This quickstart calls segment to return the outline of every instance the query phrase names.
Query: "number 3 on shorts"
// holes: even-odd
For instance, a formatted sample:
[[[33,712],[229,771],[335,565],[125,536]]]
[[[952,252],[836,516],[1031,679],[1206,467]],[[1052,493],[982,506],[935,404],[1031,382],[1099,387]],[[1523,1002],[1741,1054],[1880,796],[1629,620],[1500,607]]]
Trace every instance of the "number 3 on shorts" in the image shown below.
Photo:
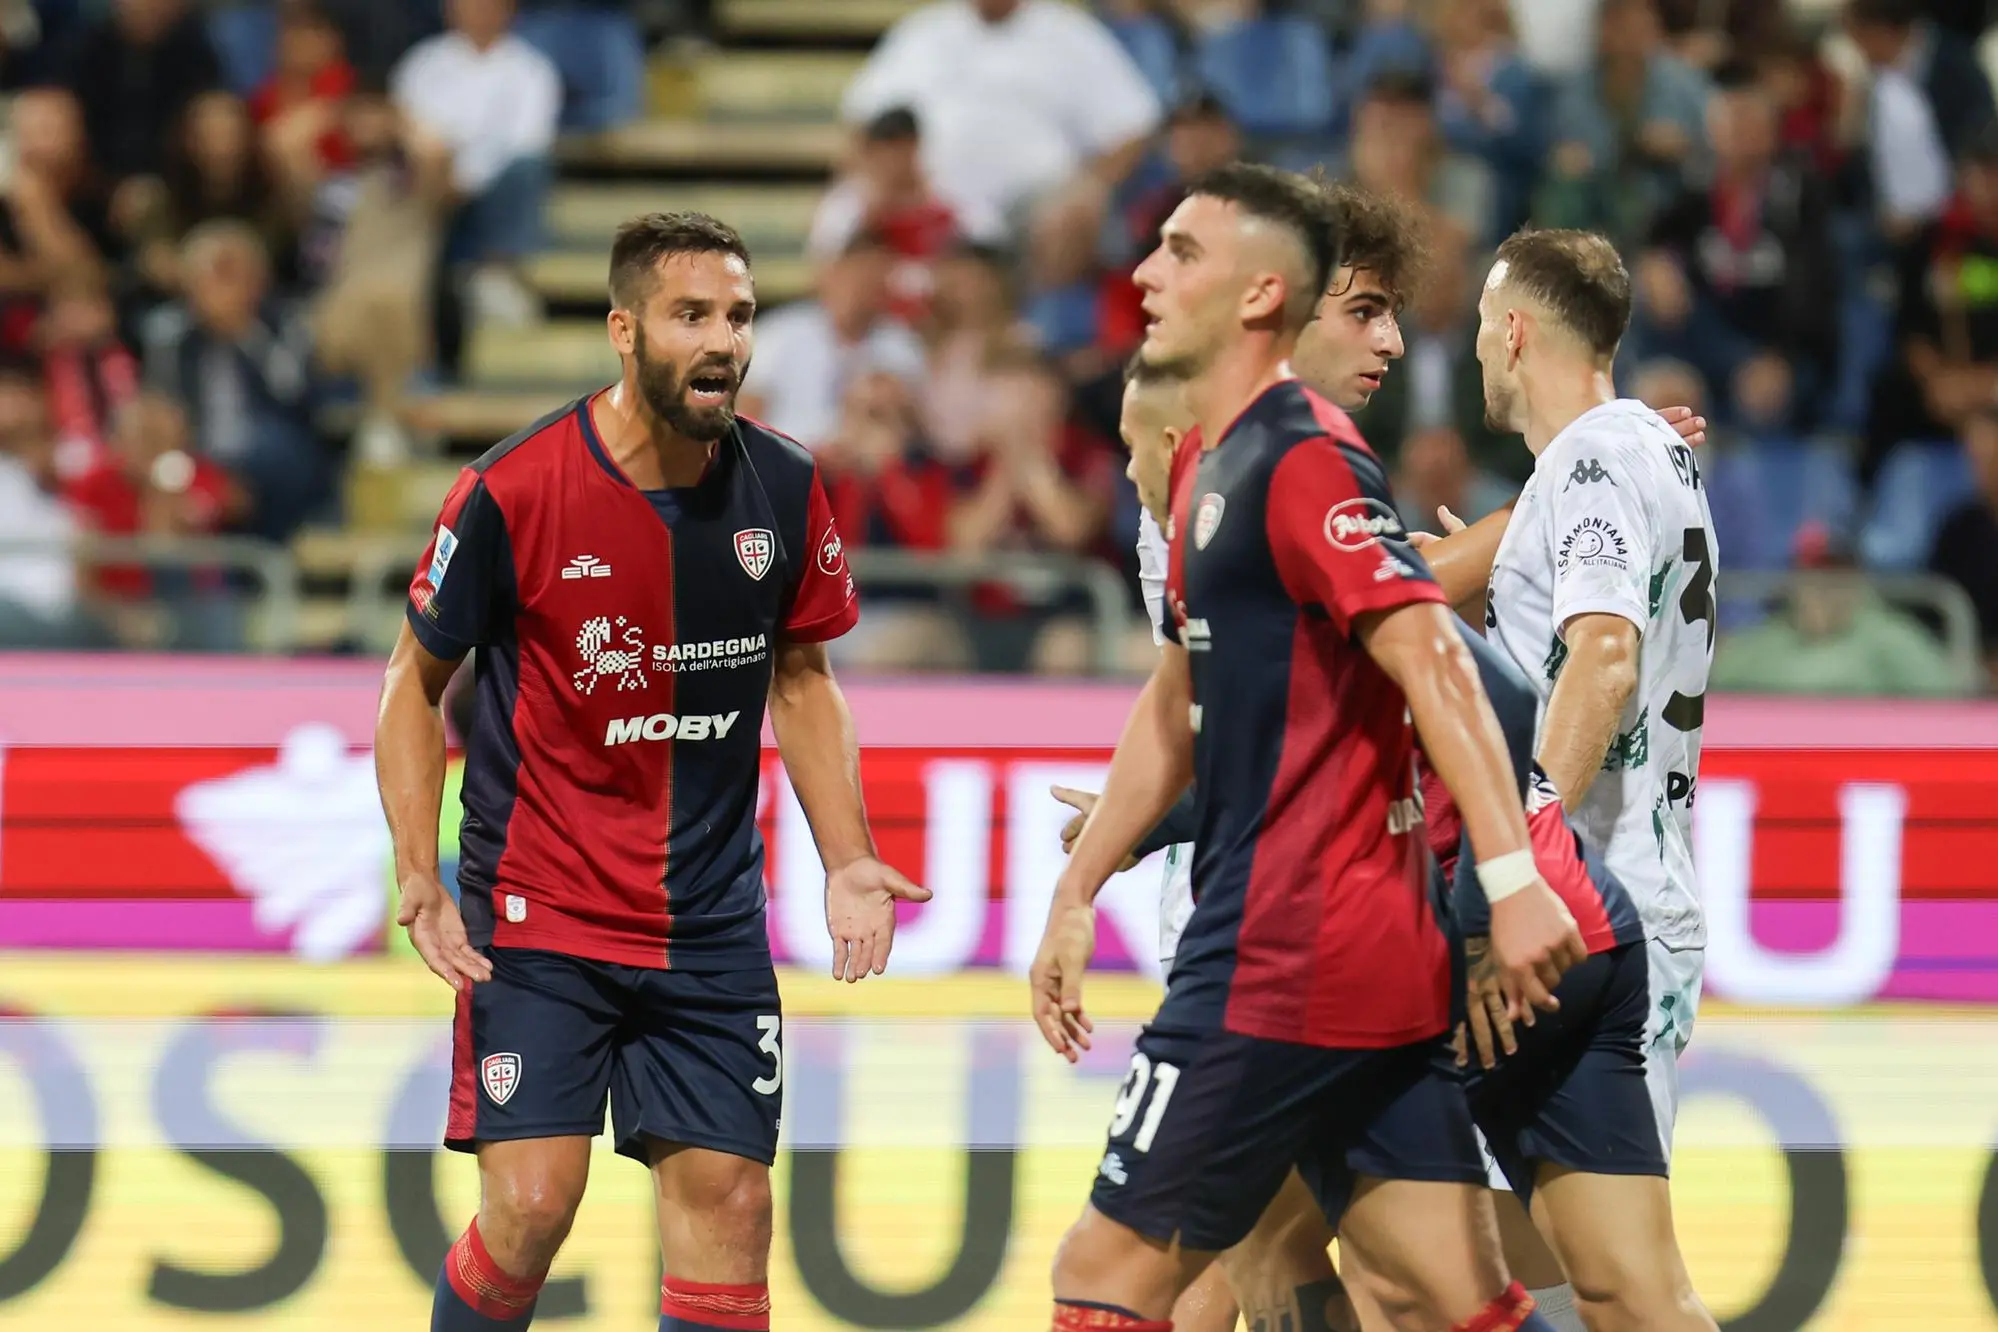
[[[1129,1130],[1145,1100],[1147,1091],[1151,1091],[1150,1104],[1130,1146],[1137,1152],[1146,1153],[1152,1144],[1180,1075],[1180,1070],[1174,1065],[1162,1062],[1155,1065],[1144,1053],[1134,1053],[1130,1071],[1113,1106],[1113,1116],[1108,1135],[1113,1140]]]
[[[772,1060],[772,1073],[768,1076],[755,1079],[751,1088],[759,1094],[768,1095],[776,1093],[783,1085],[783,1063],[780,1042],[781,1016],[773,1014],[758,1015],[756,1020],[759,1031],[758,1050]]]

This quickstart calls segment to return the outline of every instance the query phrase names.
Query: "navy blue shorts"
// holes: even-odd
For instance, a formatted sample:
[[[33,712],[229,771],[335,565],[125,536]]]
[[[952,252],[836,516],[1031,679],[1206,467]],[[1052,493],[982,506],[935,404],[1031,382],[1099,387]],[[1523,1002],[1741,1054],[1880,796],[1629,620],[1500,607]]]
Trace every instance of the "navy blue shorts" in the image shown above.
[[[1165,1030],[1146,1027],[1115,1105],[1108,1143],[1090,1198],[1097,1211],[1151,1239],[1201,1251],[1225,1250],[1245,1238],[1295,1165],[1334,1226],[1347,1208],[1358,1176],[1481,1184],[1486,1175],[1460,1076],[1445,1038],[1381,1050],[1328,1049],[1216,1031]]]
[[[454,1022],[452,1080],[445,1146],[469,1152],[479,1142],[600,1134],[610,1105],[617,1152],[645,1162],[649,1140],[711,1149],[769,1164],[774,1161],[782,1102],[781,1009],[774,969],[696,974],[602,962],[536,949],[486,948],[494,978],[460,993]]]
[[[1647,1079],[1644,1038],[1650,1002],[1646,946],[1637,942],[1594,955],[1565,974],[1555,992],[1561,1003],[1559,1012],[1539,1014],[1533,1028],[1517,1027],[1518,1049],[1490,1070],[1475,1069],[1468,1085],[1473,1114],[1500,1172],[1523,1202],[1530,1198],[1537,1164],[1543,1161],[1587,1174],[1667,1176],[1667,1157]]]

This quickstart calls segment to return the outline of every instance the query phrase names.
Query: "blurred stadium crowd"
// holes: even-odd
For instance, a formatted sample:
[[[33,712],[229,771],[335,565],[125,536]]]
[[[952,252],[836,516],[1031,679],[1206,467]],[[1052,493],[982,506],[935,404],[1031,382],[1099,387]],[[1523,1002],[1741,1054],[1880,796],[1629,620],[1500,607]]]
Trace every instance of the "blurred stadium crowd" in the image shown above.
[[[1715,424],[1703,464],[1723,551],[1717,688],[1859,694],[1960,694],[1998,686],[1998,105],[1998,34],[1984,0],[1062,0],[665,0],[650,4],[460,0],[0,0],[0,81],[11,97],[0,203],[0,645],[240,648],[247,634],[239,578],[194,560],[144,567],[60,545],[72,533],[247,536],[299,551],[362,532],[412,545],[403,513],[429,514],[450,466],[590,383],[602,334],[545,403],[468,391],[544,369],[601,303],[601,272],[563,281],[564,191],[614,160],[623,202],[783,213],[779,176],[724,159],[733,141],[683,89],[691,69],[711,103],[774,80],[783,150],[824,129],[790,282],[769,262],[745,408],[816,451],[849,549],[930,557],[857,564],[870,599],[845,661],[873,669],[1142,670],[1150,635],[1130,613],[1109,653],[1088,592],[1108,568],[1130,586],[1136,507],[1114,430],[1120,365],[1142,333],[1130,272],[1189,177],[1240,155],[1330,169],[1427,212],[1434,268],[1402,314],[1407,351],[1359,422],[1391,466],[1409,525],[1433,529],[1438,504],[1472,520],[1504,504],[1532,466],[1523,446],[1486,429],[1473,343],[1475,294],[1490,247],[1525,222],[1606,230],[1631,264],[1640,308],[1618,369],[1625,393],[1703,410]],[[816,125],[793,126],[808,96],[815,50],[848,54]],[[679,165],[645,176],[627,148],[672,140]],[[366,647],[368,635],[347,624],[319,646]]]

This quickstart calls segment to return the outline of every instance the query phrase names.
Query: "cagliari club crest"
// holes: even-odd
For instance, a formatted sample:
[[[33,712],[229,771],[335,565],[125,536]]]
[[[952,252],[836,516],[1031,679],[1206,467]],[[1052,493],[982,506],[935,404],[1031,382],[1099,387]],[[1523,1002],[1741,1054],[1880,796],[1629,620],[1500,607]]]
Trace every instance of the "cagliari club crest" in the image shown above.
[[[1204,550],[1217,530],[1225,511],[1225,498],[1217,493],[1210,492],[1201,498],[1195,517],[1193,535],[1196,549]]]
[[[489,1099],[496,1105],[504,1105],[518,1087],[521,1075],[521,1061],[516,1053],[496,1053],[483,1058],[480,1067],[482,1084]]]
[[[769,569],[773,559],[775,546],[773,533],[769,529],[753,528],[739,531],[734,536],[735,551],[744,570],[754,580],[761,580]]]

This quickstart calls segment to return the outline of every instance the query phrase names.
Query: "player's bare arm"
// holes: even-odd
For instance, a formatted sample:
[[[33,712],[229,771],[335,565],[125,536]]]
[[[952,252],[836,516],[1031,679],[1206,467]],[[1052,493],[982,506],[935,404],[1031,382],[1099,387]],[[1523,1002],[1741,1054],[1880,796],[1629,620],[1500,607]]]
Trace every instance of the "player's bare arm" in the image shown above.
[[[1466,614],[1474,623],[1483,618],[1477,613],[1490,581],[1492,566],[1512,512],[1510,505],[1467,526],[1444,511],[1445,534],[1411,533],[1410,541],[1424,556],[1452,608]],[[1701,447],[1706,441],[1706,420],[1685,406],[1660,409],[1659,414],[1691,447]]]
[[[439,658],[423,647],[404,623],[387,668],[379,706],[374,751],[380,795],[393,843],[400,907],[397,918],[428,967],[455,990],[491,978],[491,963],[471,946],[458,907],[442,883],[439,870],[439,821],[446,762],[446,740],[441,705],[444,693],[460,662]]]
[[[1606,613],[1575,615],[1563,629],[1570,656],[1548,699],[1538,759],[1570,811],[1579,805],[1602,766],[1626,706],[1638,687],[1639,629],[1623,616]]]
[[[1552,991],[1564,970],[1585,958],[1585,948],[1571,915],[1535,869],[1527,826],[1502,731],[1448,610],[1433,603],[1417,603],[1361,619],[1357,628],[1364,648],[1402,690],[1428,759],[1457,802],[1491,900],[1491,939],[1504,976],[1509,1016],[1532,1024],[1531,1008],[1555,1009]]]
[[[1043,940],[1029,974],[1035,1021],[1052,1049],[1074,1063],[1088,1047],[1092,1025],[1083,1010],[1081,981],[1094,947],[1093,899],[1144,834],[1154,828],[1192,780],[1193,739],[1189,721],[1193,687],[1185,649],[1167,645],[1135,704],[1116,747],[1101,796],[1096,799],[1054,892]]]
[[[885,971],[893,942],[896,900],[926,902],[930,893],[878,859],[862,797],[857,743],[852,719],[822,643],[783,642],[776,653],[769,697],[769,716],[785,771],[807,817],[826,872],[827,925],[833,942],[833,977],[850,983]]]

